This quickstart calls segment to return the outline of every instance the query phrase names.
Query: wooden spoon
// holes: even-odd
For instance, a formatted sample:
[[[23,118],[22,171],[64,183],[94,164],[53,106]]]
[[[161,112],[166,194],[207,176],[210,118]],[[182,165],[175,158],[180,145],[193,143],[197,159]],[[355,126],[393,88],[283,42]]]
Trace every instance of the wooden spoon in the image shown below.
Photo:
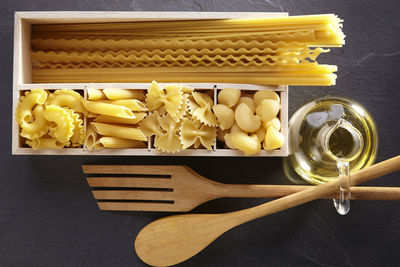
[[[141,260],[150,265],[157,266],[168,266],[176,264],[186,260],[195,255],[206,247],[217,238],[227,231],[239,225],[252,220],[290,208],[322,197],[335,192],[339,190],[339,180],[337,179],[332,181],[258,206],[234,212],[219,214],[192,214],[176,215],[162,218],[151,223],[144,227],[139,233],[135,241],[135,249],[137,254]],[[351,184],[356,185],[398,170],[400,169],[400,155],[393,158],[371,166],[352,174],[351,179]]]

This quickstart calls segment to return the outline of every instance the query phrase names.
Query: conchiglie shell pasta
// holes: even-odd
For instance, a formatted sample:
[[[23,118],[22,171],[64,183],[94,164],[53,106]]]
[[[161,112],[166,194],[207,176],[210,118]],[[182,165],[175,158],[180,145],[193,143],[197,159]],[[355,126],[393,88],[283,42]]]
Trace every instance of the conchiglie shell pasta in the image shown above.
[[[278,131],[271,126],[267,129],[267,130],[264,142],[263,143],[263,148],[266,150],[272,150],[280,148],[283,145],[284,141],[284,136]]]
[[[236,122],[241,129],[246,132],[254,132],[258,130],[261,124],[261,120],[259,116],[253,114],[253,113],[249,107],[245,103],[241,103],[236,109],[235,112],[235,116]]]
[[[238,103],[241,93],[241,91],[237,89],[233,89],[227,88],[222,90],[221,90],[218,95],[218,103],[227,105],[228,107],[232,107],[236,105]]]
[[[281,127],[281,123],[279,119],[276,117],[271,120],[266,122],[263,122],[263,126],[266,131],[270,126],[271,126],[278,131],[279,131]]]
[[[248,105],[248,106],[252,111],[254,114],[256,111],[256,105],[254,99],[250,97],[244,96],[239,99],[238,105],[242,103],[244,103]]]
[[[247,155],[254,155],[259,153],[261,149],[261,145],[258,138],[257,139],[257,135],[253,134],[252,136],[248,136],[246,133],[242,132],[237,132],[230,134],[232,135],[231,137],[232,145],[238,149],[246,153],[244,154]]]
[[[236,150],[238,148],[235,148],[233,144],[231,139],[232,133],[228,133],[230,134],[226,134],[224,135],[224,139],[226,146],[230,149]]]
[[[280,102],[280,98],[278,94],[272,90],[270,89],[263,89],[265,90],[260,90],[255,93],[254,95],[254,99],[256,106],[259,106],[264,99],[269,99],[277,101],[279,104]]]
[[[214,105],[212,109],[214,113],[217,118],[219,125],[219,127],[223,130],[230,129],[235,122],[235,114],[233,110],[227,106],[223,104],[216,104],[218,105]]]
[[[259,106],[257,106],[256,110],[256,114],[260,117],[263,122],[267,122],[271,120],[275,117],[276,117],[279,111],[280,107],[279,103],[277,101],[269,99],[264,99]]]
[[[221,130],[219,127],[217,130],[217,140],[223,142],[225,141],[224,138],[225,135],[229,133],[229,130]]]
[[[262,127],[261,127],[254,133],[257,135],[257,139],[258,137],[260,144],[265,138],[266,130]]]

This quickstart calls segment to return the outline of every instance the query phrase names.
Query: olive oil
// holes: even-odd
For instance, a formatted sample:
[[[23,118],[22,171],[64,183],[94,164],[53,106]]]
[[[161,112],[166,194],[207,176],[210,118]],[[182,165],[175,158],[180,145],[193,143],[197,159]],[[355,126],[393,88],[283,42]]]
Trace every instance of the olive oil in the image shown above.
[[[349,166],[350,174],[373,163],[376,159],[377,147],[378,142],[376,125],[372,117],[363,106],[352,100],[339,97],[323,97],[315,100],[301,107],[292,117],[289,123],[289,157],[285,159],[284,166],[286,175],[292,180],[296,181],[300,178],[309,183],[319,184],[338,177],[338,162],[348,162]]]

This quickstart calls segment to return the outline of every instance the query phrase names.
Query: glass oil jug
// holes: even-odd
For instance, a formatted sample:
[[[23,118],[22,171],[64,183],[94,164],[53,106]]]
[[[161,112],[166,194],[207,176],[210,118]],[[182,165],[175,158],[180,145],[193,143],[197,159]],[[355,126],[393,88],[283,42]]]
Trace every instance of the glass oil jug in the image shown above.
[[[372,117],[363,106],[356,102],[347,98],[328,96],[316,99],[302,106],[290,119],[288,139],[289,155],[284,161],[285,174],[294,182],[305,181],[312,184],[320,184],[342,176],[345,176],[370,165],[374,162],[376,158],[378,141],[376,125]],[[345,186],[342,181],[340,189],[342,194],[346,194],[342,190],[350,191],[350,180]],[[347,197],[346,201],[350,201],[350,192],[347,192]],[[337,208],[339,213],[344,214],[349,210],[340,212]],[[339,205],[335,201],[335,206]]]

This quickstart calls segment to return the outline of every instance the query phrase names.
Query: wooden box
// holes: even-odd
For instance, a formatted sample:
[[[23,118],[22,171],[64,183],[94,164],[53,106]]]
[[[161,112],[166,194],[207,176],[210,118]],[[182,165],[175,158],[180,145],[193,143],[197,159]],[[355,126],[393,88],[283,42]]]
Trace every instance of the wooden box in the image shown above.
[[[269,13],[255,12],[249,13],[237,12],[116,12],[15,12],[14,42],[13,96],[12,146],[12,154],[39,155],[130,155],[143,156],[147,155],[186,156],[245,156],[241,151],[221,148],[214,144],[212,152],[205,149],[189,149],[174,154],[160,153],[148,143],[148,149],[105,149],[89,151],[83,148],[46,149],[34,150],[24,145],[19,135],[19,126],[15,118],[15,110],[22,92],[34,88],[53,89],[72,89],[81,91],[86,98],[88,88],[102,89],[107,88],[142,89],[147,89],[150,84],[136,83],[72,83],[38,84],[32,83],[31,76],[32,66],[30,58],[30,36],[32,24],[69,23],[102,22],[145,21],[172,20],[207,19],[244,18],[287,16],[287,13]],[[250,84],[242,84],[194,83],[184,84],[199,90],[214,90],[214,103],[216,103],[217,91],[224,88],[235,88],[243,90],[254,90],[273,89],[281,96],[281,110],[279,115],[282,127],[281,131],[287,141],[288,128],[288,86],[270,86]],[[262,151],[257,156],[287,156],[287,142],[280,149],[272,151]]]

